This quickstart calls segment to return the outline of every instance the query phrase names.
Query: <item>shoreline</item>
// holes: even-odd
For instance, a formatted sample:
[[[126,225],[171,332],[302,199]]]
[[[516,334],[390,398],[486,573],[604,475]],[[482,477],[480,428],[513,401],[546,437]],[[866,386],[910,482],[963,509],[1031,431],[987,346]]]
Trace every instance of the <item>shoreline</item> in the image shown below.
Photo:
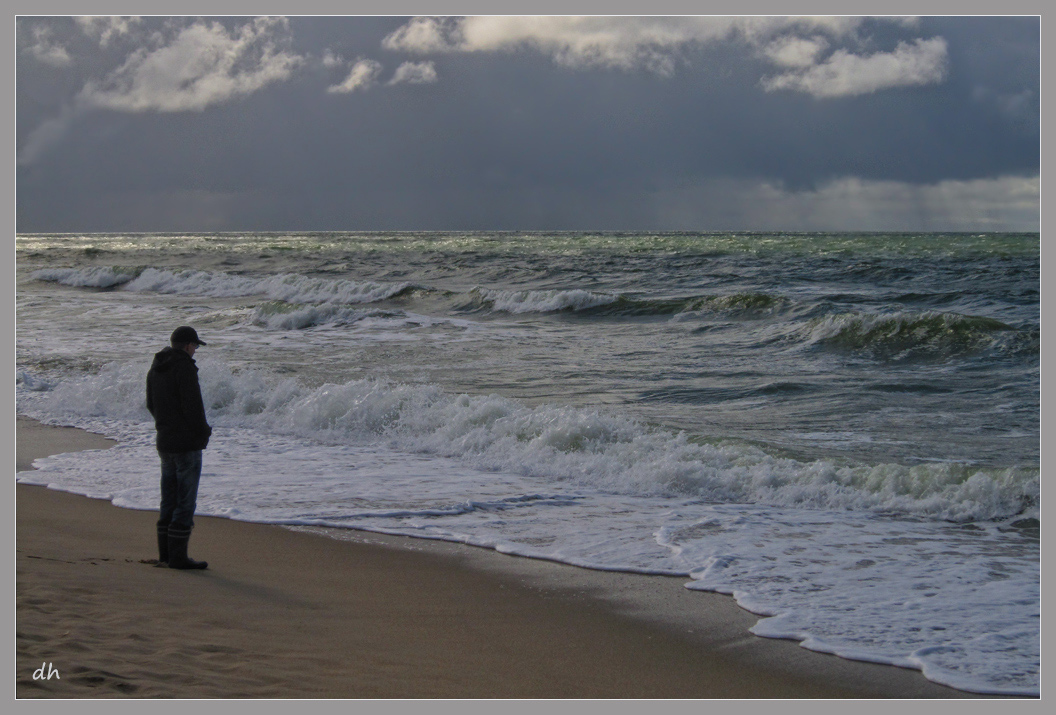
[[[725,595],[687,590],[686,578],[594,571],[552,562],[510,556],[462,544],[352,530],[278,526],[198,516],[190,555],[211,562],[207,571],[191,573],[153,567],[140,562],[154,557],[154,512],[118,508],[108,502],[21,483],[17,487],[17,697],[53,697],[640,698],[991,698],[932,683],[915,670],[849,660],[804,649],[797,642],[757,637],[747,631],[758,619]],[[16,470],[30,469],[33,459],[60,452],[109,447],[111,440],[73,428],[48,426],[18,415]],[[62,680],[32,680],[43,658],[62,670]]]

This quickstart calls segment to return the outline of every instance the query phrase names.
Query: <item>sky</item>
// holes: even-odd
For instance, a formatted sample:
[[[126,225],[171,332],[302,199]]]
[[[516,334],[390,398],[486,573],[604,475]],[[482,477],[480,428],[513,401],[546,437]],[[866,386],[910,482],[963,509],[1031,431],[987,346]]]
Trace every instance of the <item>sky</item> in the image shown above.
[[[494,230],[724,231],[1038,231],[1040,223],[1040,21],[1037,16],[981,17],[456,16],[78,17],[23,15],[15,23],[16,232]]]

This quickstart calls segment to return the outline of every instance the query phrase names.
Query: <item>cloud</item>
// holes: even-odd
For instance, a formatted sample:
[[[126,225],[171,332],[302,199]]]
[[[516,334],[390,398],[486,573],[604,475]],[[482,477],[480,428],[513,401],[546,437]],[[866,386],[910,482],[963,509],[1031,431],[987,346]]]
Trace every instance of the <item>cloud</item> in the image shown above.
[[[304,58],[277,48],[280,32],[286,28],[285,19],[259,18],[230,32],[218,22],[211,23],[197,22],[180,30],[169,42],[153,49],[141,48],[133,52],[123,64],[100,82],[88,82],[77,98],[81,106],[133,112],[150,111],[166,112],[198,111],[238,96],[252,93],[271,83],[287,79]]]
[[[398,67],[389,83],[391,85],[401,83],[420,84],[433,83],[437,81],[438,77],[434,66],[432,62],[423,62],[419,63],[409,62],[405,62]]]
[[[56,67],[65,67],[70,65],[72,61],[66,48],[53,41],[51,28],[40,26],[34,28],[32,32],[33,38],[33,43],[24,48],[23,52],[33,57],[40,62]]]
[[[529,48],[550,56],[558,64],[573,67],[598,67],[628,70],[637,67],[645,67],[661,74],[671,74],[674,55],[681,46],[694,41],[704,42],[723,38],[733,32],[737,19],[707,18],[545,17],[486,16],[459,18],[415,18],[386,37],[382,43],[384,48],[419,54],[439,52],[507,52],[522,48]]]
[[[755,55],[787,72],[762,80],[766,90],[785,89],[805,92],[817,97],[848,96],[894,87],[939,82],[945,78],[946,44],[942,38],[901,42],[894,51],[860,55],[852,51],[864,43],[858,35],[867,21],[912,29],[918,24],[913,18],[811,17],[545,17],[488,16],[457,18],[416,17],[384,38],[382,44],[385,49],[423,55],[435,53],[508,52],[526,48],[549,56],[558,64],[574,68],[643,69],[670,77],[690,49],[717,43],[741,43]],[[836,43],[849,46],[836,48],[826,59],[821,56]]]
[[[790,36],[785,36],[775,40],[766,46],[763,51],[765,55],[772,63],[782,67],[804,68],[809,67],[815,63],[820,53],[828,47],[829,43],[822,37],[802,38]]]
[[[718,179],[659,193],[655,196],[657,220],[664,225],[687,230],[810,230],[905,231],[1038,231],[1040,224],[1040,177],[1005,176],[972,180],[946,180],[930,184],[918,184],[894,181],[874,181],[851,177],[832,180],[812,190],[788,191],[778,182],[761,181],[757,182]]]
[[[793,17],[544,17],[487,16],[459,18],[415,18],[386,37],[382,44],[387,49],[422,54],[438,52],[491,52],[530,48],[551,56],[554,61],[568,66],[631,69],[664,60],[671,60],[685,47],[739,39],[756,48],[782,32],[824,32],[838,37],[851,35],[864,18],[850,17],[827,18]]]
[[[327,93],[340,94],[349,93],[358,89],[364,89],[374,85],[377,77],[382,72],[382,65],[375,61],[367,59],[357,61],[351,69],[350,73],[342,83],[328,87]]]
[[[942,37],[926,39],[916,39],[912,45],[901,41],[894,52],[880,52],[865,56],[857,56],[840,49],[820,64],[805,65],[791,72],[763,79],[761,84],[767,91],[784,90],[799,90],[820,98],[861,95],[895,87],[914,86],[938,83],[945,79],[947,62],[947,45]]]
[[[328,87],[327,92],[333,94],[346,94],[361,89],[366,89],[376,85],[379,76],[383,70],[382,64],[376,61],[368,59],[360,59],[352,67],[348,75],[342,83]],[[389,86],[399,84],[424,84],[437,82],[438,76],[433,62],[404,62],[396,70],[393,77],[385,84]],[[344,62],[339,57],[332,57],[332,64],[336,65]],[[325,65],[327,57],[323,57]]]
[[[89,81],[59,116],[44,122],[30,133],[16,161],[23,165],[33,163],[44,152],[63,138],[78,117],[89,111],[101,109],[128,112],[168,112],[197,111],[259,90],[269,84],[287,79],[305,58],[278,48],[286,39],[287,21],[281,18],[257,18],[230,31],[218,22],[197,21],[186,26],[168,30],[170,36],[153,32],[147,46],[133,50],[121,65],[99,81]],[[134,22],[132,18],[77,18],[81,27],[104,43],[117,34],[127,33]]]
[[[381,44],[387,49],[421,53],[455,51],[463,43],[455,39],[459,29],[459,21],[434,18],[415,18],[384,38]],[[463,23],[473,18],[466,18]]]
[[[345,64],[344,58],[328,49],[326,49],[321,61],[323,66],[327,68],[334,68],[342,66]]]
[[[129,34],[135,25],[141,22],[141,18],[132,16],[121,17],[115,16],[80,16],[73,18],[84,34],[97,40],[105,48],[114,37]]]

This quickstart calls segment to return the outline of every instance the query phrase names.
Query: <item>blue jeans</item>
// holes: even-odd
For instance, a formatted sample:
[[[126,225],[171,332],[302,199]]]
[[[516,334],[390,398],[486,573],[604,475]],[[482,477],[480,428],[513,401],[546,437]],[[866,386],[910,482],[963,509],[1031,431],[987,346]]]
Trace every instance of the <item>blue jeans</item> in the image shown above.
[[[189,536],[192,526],[202,465],[202,450],[177,453],[162,452],[158,450],[161,461],[161,499],[159,519],[157,523],[159,532],[165,530],[175,536]]]

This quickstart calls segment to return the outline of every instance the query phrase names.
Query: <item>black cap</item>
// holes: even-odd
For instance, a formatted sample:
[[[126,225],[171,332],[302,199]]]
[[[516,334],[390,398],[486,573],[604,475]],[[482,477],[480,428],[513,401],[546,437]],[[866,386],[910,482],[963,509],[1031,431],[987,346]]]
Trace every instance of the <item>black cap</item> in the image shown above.
[[[170,342],[175,345],[179,344],[194,343],[199,346],[203,346],[207,345],[204,341],[200,340],[194,328],[187,326],[180,326],[171,334]]]

